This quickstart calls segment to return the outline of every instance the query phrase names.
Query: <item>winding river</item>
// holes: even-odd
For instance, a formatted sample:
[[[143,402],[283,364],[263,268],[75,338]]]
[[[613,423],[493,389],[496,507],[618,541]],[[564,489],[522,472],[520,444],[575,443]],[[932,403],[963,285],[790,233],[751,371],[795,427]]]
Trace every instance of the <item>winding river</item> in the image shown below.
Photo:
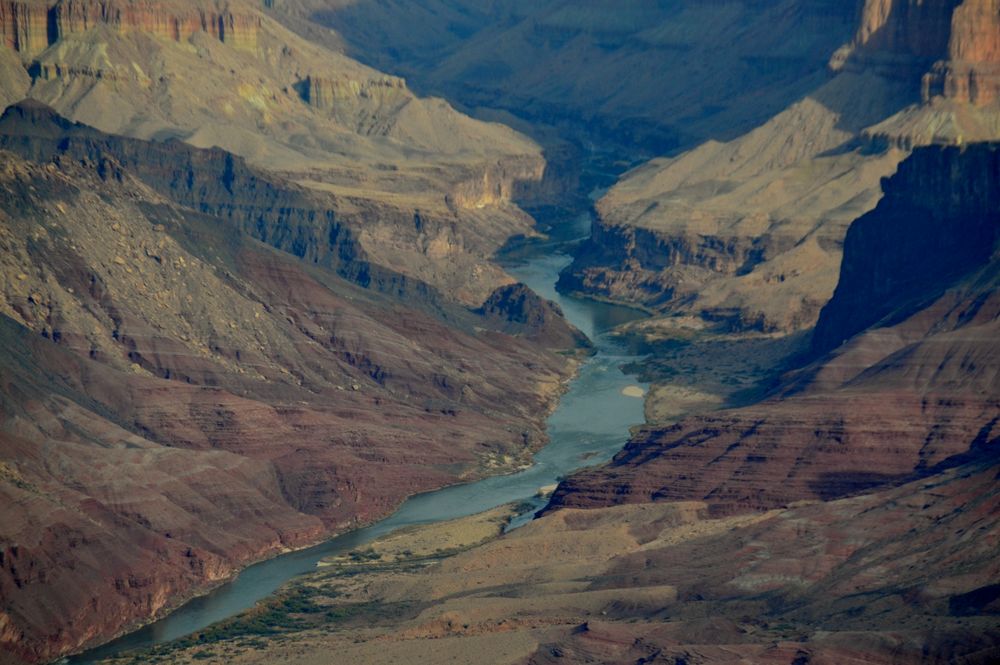
[[[235,579],[187,603],[160,620],[116,640],[64,661],[77,664],[90,663],[122,652],[147,647],[180,638],[247,609],[296,576],[313,571],[321,558],[350,551],[398,528],[467,516],[510,502],[526,502],[524,512],[512,522],[510,529],[529,521],[544,500],[537,496],[539,488],[556,483],[559,478],[579,468],[604,462],[620,450],[628,438],[629,426],[643,422],[643,399],[623,394],[625,387],[639,385],[620,371],[619,366],[634,359],[606,333],[617,325],[643,316],[635,310],[557,294],[554,286],[559,273],[571,260],[566,251],[568,244],[589,231],[589,215],[585,212],[551,228],[551,240],[531,245],[518,253],[519,259],[505,261],[506,270],[540,294],[559,303],[568,319],[595,342],[597,353],[585,363],[548,421],[549,444],[537,453],[532,467],[513,475],[492,477],[411,497],[393,515],[373,525],[334,538],[316,546],[282,555],[245,568]]]

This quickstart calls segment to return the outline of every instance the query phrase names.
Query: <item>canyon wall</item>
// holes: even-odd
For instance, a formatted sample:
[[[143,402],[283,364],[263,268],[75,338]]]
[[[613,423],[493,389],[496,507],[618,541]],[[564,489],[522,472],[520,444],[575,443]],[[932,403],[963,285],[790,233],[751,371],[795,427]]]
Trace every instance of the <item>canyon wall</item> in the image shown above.
[[[561,288],[644,305],[668,315],[693,316],[724,331],[786,333],[811,328],[836,285],[843,238],[850,221],[873,208],[881,196],[878,185],[915,146],[954,145],[1000,138],[1000,109],[996,102],[1000,8],[994,0],[951,1],[869,0],[860,4],[854,38],[831,57],[831,78],[755,130],[727,143],[710,141],[678,157],[656,159],[628,173],[600,202],[592,236],[561,278]]]
[[[166,0],[135,1],[127,0],[13,0],[0,4],[0,26],[5,46],[14,50],[27,59],[69,35],[84,32],[103,24],[120,33],[135,31],[174,41],[187,40],[197,32],[203,32],[220,41],[235,48],[252,51],[257,47],[261,24],[259,16],[247,11],[230,11],[229,6],[240,4],[215,2],[189,3]]]
[[[474,308],[510,278],[488,260],[509,236],[530,234],[531,220],[512,200],[535,195],[546,168],[539,146],[505,126],[472,120],[441,100],[415,97],[403,79],[378,72],[292,32],[275,20],[268,8],[255,2],[165,2],[44,2],[10,5],[0,21],[10,35],[0,60],[0,99],[10,103],[26,96],[47,103],[63,115],[109,133],[158,142],[173,138],[203,148],[217,147],[244,158],[253,167],[273,171],[327,196],[341,220],[364,221],[364,231],[354,237],[371,264],[381,264],[408,281],[431,284],[446,295]],[[22,33],[20,16],[39,8],[47,11],[41,33]],[[24,51],[23,44],[47,39],[43,51]]]
[[[922,96],[925,102],[939,96],[977,105],[989,104],[997,100],[1000,70],[1000,5],[994,0],[943,0],[931,2],[918,2],[914,0],[866,0],[861,10],[860,25],[852,43],[834,57],[834,67],[874,68],[883,75],[921,81]]]
[[[1000,266],[995,258],[1000,235],[998,145],[978,144],[964,148],[932,147],[918,149],[884,185],[887,194],[877,209],[856,221],[849,230],[841,282],[816,331],[815,352],[824,352],[840,344],[834,352],[786,376],[765,401],[641,429],[607,467],[577,473],[563,482],[552,497],[549,509],[663,501],[701,500],[721,514],[782,507],[800,499],[831,499],[902,481],[947,464],[968,452],[994,449],[1000,439],[996,340],[1000,327]]]
[[[959,276],[974,271],[992,260],[1000,233],[1000,153],[996,144],[975,144],[966,148],[950,147],[937,150],[917,150],[912,157],[901,164],[897,174],[884,185],[885,195],[876,208],[853,223],[847,233],[839,283],[832,299],[822,311],[813,336],[813,348],[819,353],[828,351],[889,315],[899,318],[933,300]]]

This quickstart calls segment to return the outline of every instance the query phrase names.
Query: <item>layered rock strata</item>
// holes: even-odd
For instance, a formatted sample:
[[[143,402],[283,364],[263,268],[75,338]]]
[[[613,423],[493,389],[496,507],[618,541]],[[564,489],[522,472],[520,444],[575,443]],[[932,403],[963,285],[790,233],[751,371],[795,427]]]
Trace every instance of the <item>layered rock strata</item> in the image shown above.
[[[199,31],[235,48],[252,51],[257,48],[261,25],[260,18],[249,11],[233,11],[229,8],[240,3],[218,2],[189,3],[153,0],[149,1],[121,0],[62,0],[20,1],[13,0],[0,5],[0,27],[5,45],[27,58],[35,55],[67,36],[92,30],[99,25],[105,25],[120,33],[135,31],[174,41],[187,40]]]
[[[5,341],[0,384],[0,525],[1,651],[16,662],[41,662],[110,638],[228,577],[250,562],[384,516],[410,494],[517,466],[544,442],[542,422],[571,366],[531,341],[502,333],[514,311],[501,307],[486,318],[458,305],[428,286],[368,262],[322,196],[254,169],[229,153],[110,137],[63,120],[35,104],[12,108],[2,121],[5,147],[0,160],[0,333]],[[576,340],[567,325],[552,315],[532,329],[541,339]]]
[[[468,305],[477,306],[498,286],[511,280],[488,259],[512,235],[530,233],[532,221],[512,200],[535,189],[546,168],[539,146],[508,128],[464,116],[442,100],[417,98],[401,79],[378,72],[292,32],[253,2],[39,2],[15,4],[0,20],[9,37],[0,62],[0,100],[9,103],[27,96],[53,106],[63,115],[110,133],[160,142],[174,137],[197,147],[218,147],[240,156],[255,167],[283,173],[289,180],[335,196],[333,206],[342,217],[364,220],[365,231],[357,237],[374,262],[390,265],[409,279],[431,283]],[[22,35],[20,16],[39,8],[50,25]],[[44,37],[43,49],[27,48]]]
[[[562,482],[551,500],[550,508],[682,500],[705,500],[713,511],[724,514],[781,507],[802,499],[829,499],[857,493],[878,485],[900,482],[931,470],[969,451],[993,449],[1000,441],[1000,387],[996,373],[1000,324],[1000,266],[995,259],[1000,222],[996,200],[1000,187],[997,144],[983,144],[964,148],[920,148],[885,185],[884,203],[852,225],[837,295],[824,311],[814,339],[817,353],[833,349],[829,355],[786,377],[770,398],[751,406],[685,419],[675,424],[643,427],[608,467],[581,472]]]

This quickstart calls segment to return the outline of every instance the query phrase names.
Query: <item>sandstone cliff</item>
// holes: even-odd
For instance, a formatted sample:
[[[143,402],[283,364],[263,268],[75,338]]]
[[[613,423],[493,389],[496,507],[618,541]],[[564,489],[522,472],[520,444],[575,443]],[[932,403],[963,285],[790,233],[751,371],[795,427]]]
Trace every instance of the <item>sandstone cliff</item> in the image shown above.
[[[244,50],[256,50],[261,24],[260,18],[249,10],[249,3],[208,0],[201,2],[180,2],[173,0],[11,0],[0,5],[0,25],[5,45],[27,58],[35,55],[69,35],[88,31],[99,25],[106,25],[118,32],[137,31],[174,41],[189,40],[196,32],[203,32],[222,42]]]
[[[918,149],[886,184],[884,203],[852,225],[838,293],[823,313],[814,344],[822,352],[851,337],[832,354],[786,377],[770,398],[750,406],[682,420],[675,424],[643,427],[608,467],[576,474],[559,486],[552,499],[550,508],[696,499],[706,501],[716,513],[729,513],[785,506],[800,499],[829,499],[914,477],[970,450],[992,449],[998,442],[997,336],[1000,329],[1000,266],[995,259],[1000,219],[996,202],[1000,187],[997,145],[987,144],[966,147]]]

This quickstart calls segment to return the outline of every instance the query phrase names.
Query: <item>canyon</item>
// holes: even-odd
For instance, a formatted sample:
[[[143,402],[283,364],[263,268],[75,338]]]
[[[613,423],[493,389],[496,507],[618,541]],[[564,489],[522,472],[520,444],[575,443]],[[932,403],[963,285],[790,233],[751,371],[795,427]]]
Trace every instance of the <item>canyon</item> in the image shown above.
[[[605,2],[457,0],[9,0],[0,5],[0,428],[0,664],[52,662],[122,635],[231,580],[250,565],[327,541],[327,558],[251,608],[154,648],[78,656],[71,662],[145,663],[386,662],[495,662],[710,663],[991,662],[999,658],[997,448],[1000,438],[1000,4],[995,0],[833,0]],[[337,550],[335,534],[357,535],[356,550]]]
[[[539,519],[504,534],[514,512],[510,505],[469,518],[393,533],[362,549],[336,556],[257,607],[194,637],[106,662],[322,663],[333,653],[356,662],[441,662],[473,660],[488,652],[495,663],[807,663],[992,662],[1000,652],[997,610],[998,424],[996,341],[1000,173],[1000,144],[918,148],[886,183],[886,197],[850,227],[838,291],[822,314],[814,346],[822,358],[785,376],[774,396],[751,406],[680,421],[675,427],[643,428],[609,465],[575,473],[560,484]],[[863,321],[849,304],[874,284],[905,284]],[[964,246],[943,253],[934,232]],[[914,280],[911,269],[922,264],[932,268]]]
[[[4,547],[5,649],[30,660],[47,659],[124,629],[231,575],[246,563],[382,517],[409,494],[522,464],[545,440],[542,424],[573,364],[518,335],[516,321],[497,331],[504,299],[487,319],[456,303],[418,297],[424,289],[365,289],[328,268],[257,240],[225,216],[198,212],[156,192],[119,163],[99,138],[87,145],[91,156],[66,151],[36,163],[5,151],[4,204],[4,219],[4,387]],[[287,215],[273,245],[328,233],[328,217]],[[577,339],[563,322],[549,318],[531,332],[561,341]],[[173,155],[183,166],[220,156],[174,145]],[[269,184],[288,201],[303,193],[261,177],[255,191],[263,194]],[[360,264],[361,273],[388,280]]]

